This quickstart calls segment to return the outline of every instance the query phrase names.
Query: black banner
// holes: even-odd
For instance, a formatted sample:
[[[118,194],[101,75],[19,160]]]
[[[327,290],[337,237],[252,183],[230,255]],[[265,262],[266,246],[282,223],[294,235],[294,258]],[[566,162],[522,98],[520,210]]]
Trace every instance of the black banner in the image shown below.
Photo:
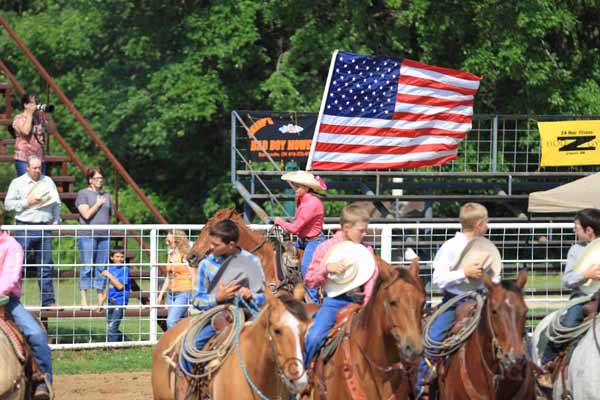
[[[264,161],[268,160],[261,147],[276,161],[294,161],[299,164],[306,164],[317,119],[317,113],[285,113],[250,111],[239,111],[238,113],[248,128],[249,146],[249,158],[254,161]],[[237,133],[240,137],[244,133]]]

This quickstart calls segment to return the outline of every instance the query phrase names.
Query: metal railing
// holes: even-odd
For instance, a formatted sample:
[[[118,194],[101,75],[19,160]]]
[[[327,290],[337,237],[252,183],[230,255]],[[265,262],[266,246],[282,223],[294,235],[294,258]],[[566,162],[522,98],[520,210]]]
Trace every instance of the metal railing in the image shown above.
[[[167,307],[157,303],[157,295],[162,284],[161,268],[165,266],[167,250],[164,238],[171,229],[183,229],[192,241],[197,237],[203,225],[111,225],[89,226],[66,225],[46,226],[5,225],[1,228],[16,236],[42,230],[53,233],[53,281],[56,306],[41,308],[37,274],[42,266],[35,257],[38,253],[29,250],[26,255],[22,300],[26,307],[46,324],[53,349],[146,345],[155,344],[162,332],[160,325],[165,320]],[[488,237],[496,243],[503,257],[504,266],[503,277],[511,279],[523,268],[529,268],[529,280],[525,290],[527,304],[530,308],[529,321],[531,326],[542,316],[562,305],[568,298],[568,291],[561,284],[562,266],[566,258],[568,249],[575,240],[571,223],[498,223],[490,225]],[[123,333],[130,338],[126,342],[108,343],[106,335],[106,304],[98,305],[95,292],[88,291],[89,307],[82,309],[80,302],[79,273],[82,266],[76,239],[84,231],[100,230],[110,230],[111,242],[126,249],[127,260],[137,287],[133,289],[121,327]],[[402,256],[407,248],[415,250],[421,259],[421,275],[427,285],[429,303],[436,303],[440,298],[436,288],[431,286],[431,261],[440,245],[459,230],[459,224],[413,224],[371,224],[366,240],[382,258],[395,266],[407,265]],[[326,225],[324,231],[330,237],[337,229],[337,225]],[[252,225],[252,229],[267,232],[269,225]],[[137,240],[138,235],[150,245],[147,249],[140,246]]]

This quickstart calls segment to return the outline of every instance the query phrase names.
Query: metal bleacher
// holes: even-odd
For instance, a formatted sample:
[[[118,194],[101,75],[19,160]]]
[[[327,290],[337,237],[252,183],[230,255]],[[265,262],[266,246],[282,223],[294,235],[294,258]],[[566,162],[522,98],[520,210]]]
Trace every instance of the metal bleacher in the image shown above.
[[[442,166],[431,168],[379,171],[313,171],[327,182],[328,190],[323,199],[326,204],[337,202],[366,202],[373,210],[374,222],[428,221],[455,221],[459,203],[470,201],[480,202],[489,209],[492,221],[563,221],[572,219],[572,215],[532,215],[527,213],[528,196],[530,192],[547,190],[597,172],[596,166],[539,168],[540,155],[538,121],[585,119],[599,119],[599,116],[580,116],[558,115],[551,116],[521,115],[474,115],[472,130],[461,144],[457,159]],[[251,219],[256,213],[264,220],[272,219],[273,215],[286,215],[283,203],[294,199],[287,183],[280,179],[288,160],[256,162],[251,160],[250,153],[252,142],[260,139],[260,134],[252,137],[247,136],[248,127],[241,116],[251,111],[233,111],[231,118],[231,182],[246,201],[246,218]],[[292,160],[298,168],[303,168],[307,157],[299,157]],[[326,219],[331,222],[337,221],[334,215],[328,215]],[[316,114],[302,113],[303,118],[313,116],[316,120]],[[271,113],[275,116],[290,115],[295,113]]]

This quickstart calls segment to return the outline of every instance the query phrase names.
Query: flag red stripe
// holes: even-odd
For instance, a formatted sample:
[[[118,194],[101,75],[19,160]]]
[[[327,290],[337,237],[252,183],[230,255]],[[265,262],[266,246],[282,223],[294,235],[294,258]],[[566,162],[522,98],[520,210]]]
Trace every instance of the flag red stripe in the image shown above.
[[[466,136],[466,132],[459,132],[434,128],[413,129],[381,128],[358,126],[347,126],[339,125],[321,124],[319,128],[319,132],[334,134],[363,135],[368,136],[402,137],[413,138],[423,136],[445,136],[462,139]]]
[[[441,67],[420,63],[420,62],[404,58],[402,62],[402,65],[428,70],[455,77],[462,79],[474,81],[480,81],[482,78],[473,74],[463,71],[456,70],[454,69]]]
[[[323,152],[349,153],[368,154],[385,154],[400,155],[413,153],[430,152],[435,152],[456,150],[459,146],[455,144],[427,144],[408,146],[387,146],[365,145],[342,144],[336,143],[327,143],[321,142],[316,144],[316,151]]]
[[[433,80],[422,78],[415,77],[407,75],[401,75],[399,81],[400,84],[404,84],[409,85],[423,87],[429,87],[443,90],[452,91],[466,95],[473,95],[474,97],[478,90],[465,88],[458,86],[440,82]]]
[[[426,96],[408,95],[410,94],[397,93],[396,100],[397,102],[414,104],[434,106],[444,107],[449,108],[453,108],[459,106],[466,106],[473,107],[473,100],[464,100],[458,101]]]
[[[404,168],[410,168],[429,167],[441,165],[449,161],[456,159],[458,155],[450,155],[441,158],[418,161],[413,161],[394,163],[354,163],[332,162],[313,161],[311,168],[314,170],[366,170],[381,169]]]
[[[415,121],[424,121],[441,120],[459,123],[471,123],[472,117],[468,115],[445,113],[431,114],[431,115],[416,113],[394,112],[393,117],[394,120]]]

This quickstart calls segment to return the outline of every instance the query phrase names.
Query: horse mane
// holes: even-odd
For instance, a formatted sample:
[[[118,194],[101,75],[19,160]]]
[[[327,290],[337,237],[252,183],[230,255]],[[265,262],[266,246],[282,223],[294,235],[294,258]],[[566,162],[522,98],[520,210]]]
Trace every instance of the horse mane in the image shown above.
[[[395,268],[384,262],[378,261],[379,273],[370,301],[361,309],[361,317],[360,319],[362,324],[366,324],[366,316],[372,314],[375,302],[374,300],[381,287],[385,285],[390,284],[399,279],[403,280],[406,282],[415,286],[421,290],[425,290],[421,282],[413,277],[407,269],[401,267],[399,268]]]
[[[303,303],[297,300],[291,295],[286,293],[283,293],[277,297],[285,306],[288,311],[296,318],[301,321],[304,322],[308,321],[308,315],[306,311]]]

